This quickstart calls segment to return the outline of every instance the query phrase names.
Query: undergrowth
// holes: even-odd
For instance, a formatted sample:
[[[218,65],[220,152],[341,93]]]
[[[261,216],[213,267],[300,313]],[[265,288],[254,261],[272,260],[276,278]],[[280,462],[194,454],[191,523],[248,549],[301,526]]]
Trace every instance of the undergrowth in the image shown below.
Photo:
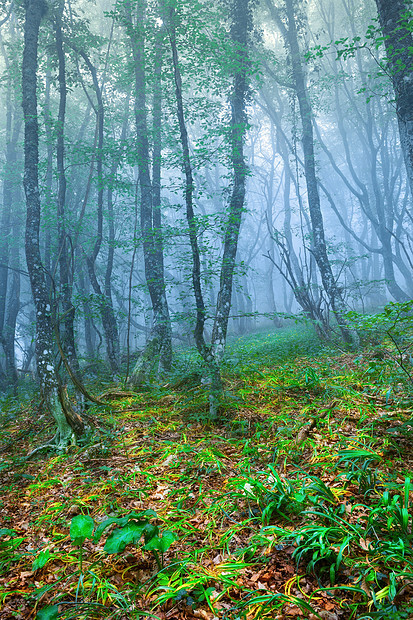
[[[36,414],[36,401],[4,401],[1,438],[0,618],[135,619],[139,618],[251,620],[265,618],[400,619],[413,617],[410,602],[413,588],[412,475],[413,455],[410,436],[413,425],[408,374],[397,363],[399,354],[391,340],[370,343],[358,354],[322,349],[311,333],[301,328],[234,339],[229,346],[225,370],[225,392],[219,425],[210,425],[200,368],[190,352],[179,352],[175,373],[151,390],[128,395],[117,386],[104,386],[108,407],[94,406],[87,411],[97,422],[89,441],[57,456],[40,454],[28,462],[24,455],[54,431],[50,418]]]

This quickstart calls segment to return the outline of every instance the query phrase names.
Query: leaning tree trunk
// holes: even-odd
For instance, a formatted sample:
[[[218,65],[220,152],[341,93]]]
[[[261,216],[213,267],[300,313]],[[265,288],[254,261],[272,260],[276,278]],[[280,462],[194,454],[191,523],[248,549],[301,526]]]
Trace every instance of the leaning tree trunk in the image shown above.
[[[145,275],[153,313],[153,326],[144,350],[137,362],[128,383],[132,387],[136,387],[148,380],[155,365],[159,361],[166,370],[170,370],[171,358],[171,326],[165,286],[159,200],[159,190],[155,190],[155,201],[154,197],[154,189],[150,174],[150,159],[146,103],[145,37],[144,30],[145,0],[137,0],[137,12],[134,21],[129,1],[125,5],[125,14],[128,34],[131,44],[134,63],[135,85],[135,113],[137,160],[139,175],[140,199],[140,220],[143,248]],[[160,129],[159,124],[156,128],[154,154],[155,174],[153,182],[160,184]],[[155,98],[154,121],[158,118],[160,101],[159,83],[155,87],[158,91],[158,99]],[[156,80],[160,81],[160,73],[157,74]]]
[[[90,72],[93,83],[97,101],[97,105],[95,109],[97,124],[97,152],[96,156],[97,188],[97,234],[93,249],[90,255],[86,256],[89,279],[98,301],[106,346],[107,356],[112,373],[118,373],[120,365],[120,348],[119,333],[111,295],[107,296],[105,289],[101,287],[96,274],[96,261],[100,251],[103,239],[103,213],[104,191],[103,169],[104,123],[104,109],[102,89],[99,85],[96,69],[84,50],[72,46],[75,51],[82,57]]]
[[[271,0],[267,0],[267,4],[273,17],[278,24],[290,54],[291,68],[293,87],[298,100],[302,129],[302,143],[304,158],[304,165],[313,243],[313,253],[320,273],[323,286],[330,303],[345,342],[354,346],[358,345],[358,336],[348,325],[345,315],[346,309],[339,287],[333,274],[327,251],[316,169],[313,128],[312,121],[313,114],[304,71],[302,63],[294,4],[296,0],[285,0],[286,16],[286,22],[283,21],[278,10],[274,5]]]
[[[247,171],[243,150],[247,124],[245,105],[248,88],[248,73],[249,67],[247,49],[248,36],[251,25],[251,17],[249,0],[235,0],[231,5],[231,36],[234,47],[234,74],[233,87],[230,100],[232,110],[230,131],[231,161],[233,172],[233,186],[230,201],[224,241],[224,248],[220,276],[220,286],[217,299],[211,345],[206,344],[204,331],[206,318],[206,312],[202,288],[201,265],[198,238],[198,229],[193,204],[194,184],[187,129],[185,120],[181,77],[175,28],[176,15],[173,9],[164,10],[172,54],[178,120],[182,150],[182,166],[185,179],[185,201],[192,260],[192,280],[196,305],[196,322],[194,333],[197,348],[206,365],[210,387],[209,410],[212,420],[218,416],[219,399],[223,389],[220,364],[224,355],[231,302],[233,279],[238,240],[245,195],[245,183]]]
[[[397,115],[401,144],[411,191],[413,196],[413,52],[413,34],[412,30],[413,10],[413,2],[409,0],[376,0],[377,7],[381,28],[385,37],[385,44],[388,62],[391,73],[391,78],[395,94]]]
[[[111,342],[116,343],[116,350],[114,350],[112,356],[116,357],[120,361],[120,337],[114,309],[112,293],[112,279],[114,263],[116,239],[115,234],[115,216],[113,199],[113,195],[116,179],[117,172],[121,158],[121,152],[113,161],[110,169],[109,178],[109,185],[107,191],[107,210],[108,232],[108,253],[106,263],[104,282],[104,288],[105,302],[112,311],[110,324],[112,325],[112,333]],[[126,100],[125,111],[121,134],[119,141],[122,150],[126,138],[126,134],[128,123],[129,95]]]
[[[208,375],[205,382],[210,384],[209,410],[211,418],[217,418],[217,397],[222,391],[222,383],[220,366],[215,357],[212,347],[207,345],[205,335],[206,310],[202,287],[201,258],[198,240],[199,232],[194,209],[194,181],[190,154],[188,133],[185,118],[182,88],[182,82],[176,37],[175,22],[176,17],[174,10],[171,6],[165,13],[164,20],[168,27],[168,32],[171,49],[174,75],[176,103],[182,153],[182,169],[185,179],[185,188],[184,192],[188,232],[191,250],[192,266],[192,282],[196,308],[196,321],[194,331],[194,336],[196,347],[206,366]]]
[[[26,221],[25,252],[36,316],[36,333],[35,346],[37,369],[43,400],[55,419],[57,426],[54,442],[57,447],[62,448],[75,441],[75,434],[82,431],[82,420],[77,416],[69,417],[56,371],[53,350],[53,329],[44,268],[41,260],[39,239],[40,223],[40,198],[38,180],[38,148],[39,136],[37,106],[37,65],[38,37],[41,20],[47,9],[47,4],[42,0],[27,0],[24,30],[24,44],[22,70],[22,100],[24,119],[24,185],[27,212]]]

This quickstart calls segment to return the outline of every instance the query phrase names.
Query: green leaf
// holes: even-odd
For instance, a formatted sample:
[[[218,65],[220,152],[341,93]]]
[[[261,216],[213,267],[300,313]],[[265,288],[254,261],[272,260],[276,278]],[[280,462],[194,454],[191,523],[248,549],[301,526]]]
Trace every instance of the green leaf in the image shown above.
[[[162,535],[158,535],[153,537],[149,541],[143,548],[146,550],[157,550],[161,552],[161,553],[165,553],[170,547],[177,539],[176,535],[170,531],[164,531]]]
[[[99,542],[100,539],[105,529],[111,525],[111,524],[115,523],[118,525],[122,526],[126,525],[126,524],[128,520],[129,519],[125,518],[120,519],[115,517],[110,517],[99,524],[99,526],[97,527],[93,538],[94,542]]]
[[[11,529],[3,528],[1,528],[0,531],[0,537],[3,536],[11,536],[15,534],[15,531]]]
[[[86,538],[91,538],[93,531],[94,527],[94,523],[93,519],[89,516],[85,515],[76,515],[72,520],[70,530],[70,536],[75,545],[82,545]]]
[[[148,522],[131,522],[121,529],[118,528],[113,531],[108,538],[104,547],[104,551],[110,554],[122,552],[128,544],[137,542],[141,536]]]
[[[159,534],[159,529],[158,527],[153,525],[154,524],[147,523],[146,527],[145,528],[144,535],[145,543],[149,543],[150,540],[155,537]]]
[[[94,542],[98,542],[103,534],[104,530],[112,524],[116,523],[120,528],[124,527],[130,520],[135,519],[142,522],[142,517],[148,518],[151,517],[157,517],[156,512],[150,509],[138,513],[134,511],[123,517],[111,517],[103,521],[96,529],[94,536]]]
[[[45,566],[49,559],[51,554],[49,549],[44,550],[46,551],[41,551],[34,561],[32,565],[32,571],[35,571]]]
[[[57,604],[52,606],[48,606],[42,609],[38,612],[36,616],[36,620],[56,620],[58,617],[58,608]]]

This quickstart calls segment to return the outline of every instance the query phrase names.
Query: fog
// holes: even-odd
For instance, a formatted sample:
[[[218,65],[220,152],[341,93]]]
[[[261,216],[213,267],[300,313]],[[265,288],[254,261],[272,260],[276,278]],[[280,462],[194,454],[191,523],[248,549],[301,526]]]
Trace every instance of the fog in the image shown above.
[[[412,84],[411,67],[388,53],[373,0],[264,0],[260,2],[122,2],[46,3],[40,24],[37,62],[38,177],[40,220],[36,274],[29,277],[27,235],[37,235],[26,223],[31,188],[24,190],[23,177],[29,179],[27,156],[29,108],[22,109],[22,70],[35,60],[24,45],[30,22],[21,2],[2,2],[1,12],[0,215],[0,380],[3,391],[18,385],[18,377],[35,370],[35,357],[49,337],[54,368],[65,351],[65,362],[79,377],[106,363],[113,376],[120,376],[127,358],[129,375],[141,350],[140,382],[155,358],[170,368],[167,332],[172,331],[172,347],[195,344],[206,361],[211,351],[219,364],[228,334],[237,335],[263,328],[279,329],[296,319],[312,323],[321,339],[340,338],[351,347],[358,340],[346,317],[348,311],[373,312],[390,301],[403,302],[413,297],[412,201],[397,86],[399,77]],[[34,301],[37,278],[43,282],[43,301]],[[43,302],[50,327],[38,327]],[[43,328],[50,332],[41,346],[38,335]],[[196,251],[199,259],[199,289],[197,298]],[[145,208],[145,187],[152,194]],[[399,73],[391,68],[399,61]]]

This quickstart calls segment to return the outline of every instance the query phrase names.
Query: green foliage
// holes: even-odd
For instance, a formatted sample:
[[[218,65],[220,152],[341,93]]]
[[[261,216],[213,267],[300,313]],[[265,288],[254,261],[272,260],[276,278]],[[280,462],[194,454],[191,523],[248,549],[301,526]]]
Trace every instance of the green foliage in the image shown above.
[[[15,530],[8,528],[0,528],[0,566],[2,570],[8,570],[12,565],[20,560],[23,555],[24,554],[17,550],[24,541],[26,537],[16,536]]]
[[[383,371],[381,386],[366,371],[370,362],[370,350],[338,356],[331,348],[320,356],[309,332],[292,329],[292,342],[318,355],[302,359],[295,347],[287,345],[288,332],[255,335],[232,343],[231,359],[238,359],[242,370],[230,364],[225,379],[235,397],[228,405],[230,421],[218,428],[183,418],[186,392],[198,387],[191,377],[192,362],[185,366],[189,382],[153,389],[150,393],[122,396],[105,416],[120,431],[103,435],[109,449],[105,457],[84,446],[75,453],[19,467],[13,492],[25,484],[28,500],[34,503],[36,528],[48,532],[45,548],[27,551],[18,526],[12,519],[0,532],[0,552],[5,572],[24,566],[36,572],[37,587],[23,595],[33,604],[40,599],[45,606],[59,606],[62,617],[107,617],[109,613],[136,618],[176,607],[178,613],[189,608],[242,618],[268,618],[287,613],[284,604],[300,608],[304,617],[321,612],[319,590],[330,593],[327,601],[342,605],[349,618],[409,618],[403,594],[413,577],[411,477],[403,451],[410,448],[388,434],[389,424],[400,430],[400,422],[411,416],[410,409],[390,408],[378,390],[388,390],[397,374]],[[261,367],[257,356],[248,368],[247,342],[262,352]],[[70,541],[67,535],[67,510],[73,505],[84,513],[70,520]],[[53,573],[62,585],[61,593],[45,577]],[[113,567],[125,577],[121,584],[113,576]],[[155,510],[132,510],[149,502]],[[165,555],[176,541],[174,560]],[[62,486],[70,490],[70,500],[60,494]],[[260,584],[280,574],[264,590]],[[300,444],[296,441],[303,428],[307,434]],[[96,515],[110,513],[101,523]]]
[[[45,607],[38,612],[36,616],[36,620],[56,620],[58,617],[58,606],[56,605],[52,605],[54,606],[49,606]]]
[[[123,552],[127,545],[132,543],[137,544],[143,535],[145,543],[142,548],[153,552],[161,569],[161,565],[157,551],[161,552],[162,562],[164,554],[177,539],[175,535],[169,531],[160,532],[158,527],[150,523],[149,518],[156,518],[156,513],[151,510],[146,510],[138,513],[132,512],[123,517],[111,517],[105,520],[96,527],[93,539],[95,543],[99,542],[106,529],[115,523],[118,527],[109,534],[104,546],[104,551],[109,554],[115,554]],[[72,519],[70,531],[71,537],[75,545],[82,545],[86,538],[92,538],[93,531],[96,526],[92,518],[88,516],[78,515]]]
[[[46,551],[41,551],[38,555],[33,563],[32,568],[33,572],[44,567],[47,563],[51,557],[51,554],[49,549],[44,550]]]
[[[355,312],[350,312],[347,314],[348,318],[364,339],[366,344],[375,344],[380,343],[385,335],[390,333],[400,340],[411,340],[413,333],[413,300],[405,302],[392,302],[386,305],[382,312],[371,314],[362,314]]]
[[[383,461],[383,457],[379,454],[369,450],[363,449],[345,449],[339,451],[338,456],[337,467],[342,466],[345,470],[344,474],[339,474],[346,479],[346,484],[357,484],[360,493],[365,494],[374,491],[378,481],[376,469],[371,467],[373,463],[379,463]]]
[[[365,372],[369,379],[383,386],[387,386],[386,395],[387,400],[391,397],[394,383],[401,383],[410,393],[413,387],[413,300],[401,303],[389,303],[382,312],[371,315],[363,315],[352,312],[348,314],[349,319],[358,331],[365,345],[372,348],[369,365]]]
[[[412,525],[411,506],[409,498],[410,491],[413,489],[410,478],[406,478],[402,494],[392,494],[390,490],[384,491],[377,506],[371,512],[368,519],[368,523],[366,533],[369,534],[381,532],[383,534],[390,535],[391,539],[396,539],[397,542],[407,543],[410,549],[410,543],[413,538],[412,529]]]
[[[93,531],[94,527],[94,523],[93,519],[89,516],[82,515],[78,515],[73,518],[71,523],[70,532],[70,536],[72,540],[74,545],[79,546],[83,545],[86,538],[91,538]]]
[[[293,482],[287,479],[282,479],[274,467],[269,466],[270,474],[263,472],[259,472],[259,474],[266,476],[266,483],[262,482],[254,477],[250,477],[243,479],[235,479],[230,483],[230,488],[233,489],[232,498],[245,499],[248,503],[250,515],[257,515],[255,505],[258,509],[259,518],[262,523],[268,524],[274,514],[284,518],[290,521],[289,513],[297,514],[304,509],[307,499],[302,482],[298,479]]]

